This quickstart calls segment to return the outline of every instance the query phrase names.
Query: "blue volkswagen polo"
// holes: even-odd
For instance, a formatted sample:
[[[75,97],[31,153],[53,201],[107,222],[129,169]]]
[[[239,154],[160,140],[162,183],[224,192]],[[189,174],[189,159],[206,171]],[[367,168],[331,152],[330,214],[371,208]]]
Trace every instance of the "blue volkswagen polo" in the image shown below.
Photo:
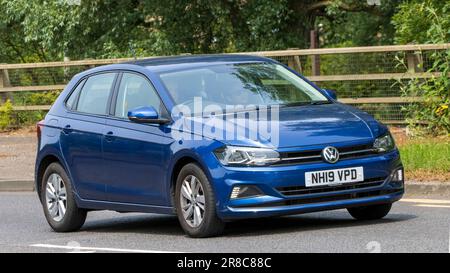
[[[387,215],[393,203],[401,198],[404,192],[403,169],[398,150],[388,129],[366,113],[338,102],[333,91],[321,89],[281,63],[262,57],[238,55],[207,55],[159,58],[99,67],[80,73],[72,79],[51,108],[44,120],[38,123],[38,147],[35,176],[36,188],[48,223],[57,232],[75,231],[81,228],[89,211],[98,210],[171,214],[176,214],[184,231],[191,237],[205,237],[219,235],[227,222],[239,219],[276,216],[339,209],[346,209],[356,220],[376,220]]]

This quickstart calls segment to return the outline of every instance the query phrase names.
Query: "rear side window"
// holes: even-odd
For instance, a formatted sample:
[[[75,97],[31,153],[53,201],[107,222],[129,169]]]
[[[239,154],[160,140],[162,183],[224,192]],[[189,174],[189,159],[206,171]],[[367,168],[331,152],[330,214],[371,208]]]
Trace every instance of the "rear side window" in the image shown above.
[[[80,94],[76,109],[77,111],[92,114],[105,115],[106,113],[108,102],[109,97],[116,74],[114,73],[106,73],[89,77],[86,81]]]
[[[80,91],[84,84],[85,80],[84,80],[80,82],[76,88],[70,95],[66,102],[66,105],[68,109],[74,109],[76,105],[76,100]]]

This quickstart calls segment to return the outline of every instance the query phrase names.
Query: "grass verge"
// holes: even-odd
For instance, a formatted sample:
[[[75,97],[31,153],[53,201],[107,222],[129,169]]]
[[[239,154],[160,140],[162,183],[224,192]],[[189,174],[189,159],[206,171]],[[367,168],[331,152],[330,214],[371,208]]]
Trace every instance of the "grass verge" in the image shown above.
[[[407,180],[426,181],[441,181],[450,182],[450,137],[441,137],[437,138],[404,139],[402,139],[398,144],[405,170],[405,175]]]

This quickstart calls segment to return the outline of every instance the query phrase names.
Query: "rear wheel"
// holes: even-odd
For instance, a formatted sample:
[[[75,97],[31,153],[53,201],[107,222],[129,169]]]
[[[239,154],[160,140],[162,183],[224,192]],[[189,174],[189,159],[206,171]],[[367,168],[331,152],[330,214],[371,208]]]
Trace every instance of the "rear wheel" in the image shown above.
[[[74,196],[70,180],[67,174],[61,165],[57,163],[52,163],[47,168],[43,176],[41,192],[41,199],[46,219],[52,229],[58,232],[66,232],[79,230],[85,222],[87,211],[77,207]]]
[[[192,237],[209,237],[221,234],[223,231],[225,224],[217,217],[215,206],[216,202],[212,186],[204,173],[198,165],[192,163],[183,167],[178,176],[175,194],[175,202],[178,219],[182,227],[187,234]]]
[[[373,220],[380,219],[384,217],[390,212],[392,205],[390,202],[389,204],[373,205],[369,206],[361,207],[348,208],[348,212],[352,215],[351,216],[358,220]]]

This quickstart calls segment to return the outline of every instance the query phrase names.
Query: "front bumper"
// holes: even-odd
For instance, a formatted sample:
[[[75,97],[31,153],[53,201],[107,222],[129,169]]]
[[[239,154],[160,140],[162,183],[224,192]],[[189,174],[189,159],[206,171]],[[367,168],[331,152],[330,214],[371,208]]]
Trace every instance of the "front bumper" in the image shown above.
[[[404,193],[404,182],[392,182],[391,175],[395,170],[403,169],[398,150],[386,154],[359,159],[342,161],[336,164],[320,163],[288,166],[243,168],[228,168],[222,167],[213,169],[212,176],[217,199],[217,212],[219,217],[224,220],[265,217],[312,212],[387,203],[392,203],[399,200]],[[279,188],[304,188],[304,172],[362,166],[364,170],[364,176],[367,181],[372,181],[382,177],[380,181],[363,184],[363,182],[309,191],[310,188],[298,194],[291,194],[282,193]],[[236,199],[229,199],[234,186],[252,185],[261,190],[262,194],[258,196]]]
[[[391,192],[389,191],[373,191],[374,196],[364,197],[354,197],[345,194],[346,198],[342,200],[326,201],[314,203],[310,203],[295,205],[291,205],[288,203],[260,204],[259,206],[229,207],[226,211],[222,211],[221,218],[225,220],[227,219],[254,218],[266,217],[283,215],[298,214],[328,210],[331,210],[354,207],[390,203],[400,200],[404,193],[403,188]],[[339,198],[345,195],[338,195],[333,197]]]

